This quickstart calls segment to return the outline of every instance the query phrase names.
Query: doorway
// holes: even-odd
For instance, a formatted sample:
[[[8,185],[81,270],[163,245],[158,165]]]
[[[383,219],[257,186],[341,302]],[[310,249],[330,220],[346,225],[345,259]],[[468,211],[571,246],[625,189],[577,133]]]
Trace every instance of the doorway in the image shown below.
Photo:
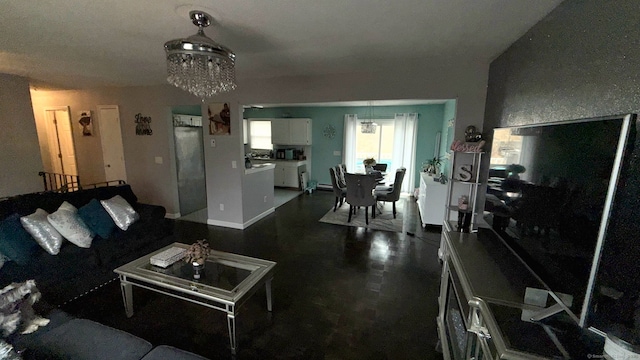
[[[103,162],[106,181],[120,180],[127,181],[126,168],[124,158],[124,154],[122,137],[119,113],[119,107],[116,105],[98,105],[97,108],[101,141],[103,156]]]
[[[45,109],[45,117],[47,140],[51,163],[51,172],[58,174],[73,175],[77,176],[78,172],[77,165],[69,107],[64,105],[63,107],[54,107]],[[55,188],[60,188],[65,186],[65,176],[55,180]]]

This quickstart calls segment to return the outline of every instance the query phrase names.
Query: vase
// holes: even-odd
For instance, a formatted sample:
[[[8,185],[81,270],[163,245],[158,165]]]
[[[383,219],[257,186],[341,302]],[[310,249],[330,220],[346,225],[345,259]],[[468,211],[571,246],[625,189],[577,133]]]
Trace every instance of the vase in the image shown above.
[[[193,262],[192,264],[193,270],[193,278],[197,280],[201,278],[204,268],[204,264],[205,263],[201,264],[197,262]]]

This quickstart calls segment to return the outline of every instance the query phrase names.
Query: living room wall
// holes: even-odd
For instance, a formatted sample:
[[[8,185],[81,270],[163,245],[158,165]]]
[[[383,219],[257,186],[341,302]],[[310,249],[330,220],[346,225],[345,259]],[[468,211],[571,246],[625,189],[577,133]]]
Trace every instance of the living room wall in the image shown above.
[[[567,0],[526,33],[492,63],[490,69],[484,127],[489,130],[499,126],[504,126],[556,121],[634,112],[640,112],[639,96],[640,92],[640,17],[637,0],[620,0],[612,3],[595,0]]]
[[[420,63],[394,67],[392,72],[373,75],[368,73],[337,74],[313,77],[291,77],[250,79],[239,79],[237,91],[214,98],[210,102],[227,102],[232,104],[232,126],[241,130],[242,104],[271,103],[304,103],[361,100],[426,99],[456,99],[458,103],[455,128],[462,133],[468,124],[479,124],[484,110],[488,64],[466,59],[447,61],[445,66],[440,62],[425,60]],[[106,88],[70,91],[34,91],[34,114],[40,114],[45,106],[69,105],[73,114],[74,109],[95,109],[97,105],[120,105],[120,111],[128,180],[142,201],[165,206],[170,214],[179,213],[175,169],[170,132],[172,106],[201,104],[200,100],[168,85],[148,87]],[[207,197],[210,208],[219,209],[218,204],[225,204],[225,210],[209,214],[210,218],[220,222],[235,223],[242,222],[242,166],[232,170],[231,161],[242,164],[244,152],[241,134],[233,133],[231,137],[218,137],[216,149],[209,146],[209,137],[205,136],[205,153],[207,177]],[[137,113],[152,117],[153,136],[136,136],[134,118]],[[102,157],[100,153],[83,154],[100,163]],[[161,157],[166,160],[161,164],[155,164],[154,157]]]
[[[640,113],[640,14],[637,0],[621,0],[613,2],[594,0],[566,0],[518,40],[492,63],[490,69],[484,127],[487,136],[494,127],[539,123],[630,113]],[[627,299],[627,305],[618,305],[632,312],[625,320],[633,319],[634,301],[640,281],[637,275],[637,260],[640,256],[640,248],[635,244],[638,232],[637,215],[640,211],[637,199],[640,189],[640,140],[636,137],[629,163],[625,165],[613,208],[605,242],[605,249],[601,261],[609,267],[598,274],[607,273],[606,285],[614,289],[634,289],[631,294],[625,293],[622,299]]]
[[[37,172],[43,170],[41,158],[37,140],[36,128],[30,98],[28,81],[24,78],[0,73],[0,123],[2,127],[0,134],[0,143],[3,147],[0,156],[0,198],[19,194],[44,190],[42,181]]]

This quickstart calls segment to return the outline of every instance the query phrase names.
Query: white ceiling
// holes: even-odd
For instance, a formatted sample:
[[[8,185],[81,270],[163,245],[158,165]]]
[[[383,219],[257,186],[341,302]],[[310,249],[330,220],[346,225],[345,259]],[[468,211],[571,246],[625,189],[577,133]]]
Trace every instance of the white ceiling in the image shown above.
[[[187,6],[179,0],[120,0],[98,1],[74,0],[40,1],[8,1],[0,1],[0,72],[30,77],[36,84],[68,88],[151,85],[164,84],[166,75],[163,44],[169,40],[193,35],[197,29],[183,14],[185,9],[205,9],[215,18],[214,24],[205,31],[209,37],[233,50],[237,56],[237,80],[261,77],[296,76],[365,72],[370,73],[421,61],[444,62],[461,57],[487,63],[498,55],[563,0],[235,0],[190,0],[194,5]]]

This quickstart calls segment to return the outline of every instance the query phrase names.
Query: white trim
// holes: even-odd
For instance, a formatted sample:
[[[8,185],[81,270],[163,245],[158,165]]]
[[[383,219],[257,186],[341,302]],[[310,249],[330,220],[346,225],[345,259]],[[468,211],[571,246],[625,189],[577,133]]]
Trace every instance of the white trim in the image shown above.
[[[165,218],[172,219],[177,219],[181,217],[181,213],[179,212],[177,213],[167,213],[165,214]]]
[[[209,225],[225,227],[229,228],[240,229],[240,230],[244,229],[243,224],[216,220],[208,219],[207,220],[207,224]]]
[[[246,228],[260,220],[265,217],[275,212],[275,208],[273,207],[269,209],[268,209],[264,212],[249,220],[244,223],[244,228]]]
[[[242,230],[246,228],[272,213],[276,211],[273,207],[244,223],[237,223],[222,221],[217,220],[207,219],[207,224],[209,225],[218,226]]]

